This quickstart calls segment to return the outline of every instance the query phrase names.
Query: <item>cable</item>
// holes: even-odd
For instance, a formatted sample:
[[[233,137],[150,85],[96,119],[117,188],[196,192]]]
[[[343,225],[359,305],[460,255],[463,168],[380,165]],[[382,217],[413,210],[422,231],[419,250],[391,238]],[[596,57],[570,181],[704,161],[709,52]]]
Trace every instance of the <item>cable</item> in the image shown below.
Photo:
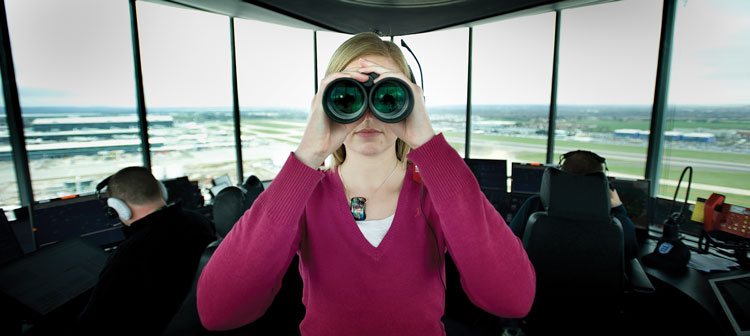
[[[682,219],[688,203],[689,195],[692,182],[692,178],[693,170],[691,166],[686,166],[683,170],[680,176],[679,180],[672,202],[670,209],[670,213],[674,213],[673,210],[676,203],[677,196],[684,176],[687,171],[689,171],[688,183],[687,188],[685,199],[680,210],[678,219]]]
[[[422,92],[424,93],[425,89],[424,90],[423,74],[422,70],[421,65],[416,57],[414,53],[409,47],[403,39],[401,39],[401,45],[407,49],[411,54],[417,63],[418,66],[420,71],[420,79]]]

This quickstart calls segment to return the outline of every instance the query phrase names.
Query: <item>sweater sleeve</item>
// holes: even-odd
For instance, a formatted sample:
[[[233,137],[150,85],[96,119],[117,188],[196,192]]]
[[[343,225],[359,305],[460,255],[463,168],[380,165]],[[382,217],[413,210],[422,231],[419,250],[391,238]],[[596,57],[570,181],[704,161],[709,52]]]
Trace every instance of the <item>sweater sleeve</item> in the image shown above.
[[[472,302],[489,313],[508,318],[524,317],[530,310],[535,294],[535,272],[519,238],[514,235],[499,213],[492,206],[481,191],[475,177],[455,150],[448,144],[443,136],[439,134],[429,141],[411,152],[408,156],[418,167],[425,186],[428,190],[434,211],[437,215],[450,253],[455,262],[461,277],[462,287]]]
[[[269,187],[258,198],[253,205],[239,220],[221,243],[202,272],[197,286],[197,307],[201,322],[208,330],[224,330],[237,328],[256,320],[265,313],[279,289],[285,272],[298,248],[303,222],[304,207],[316,187],[324,176],[322,172],[309,168],[290,154],[284,166]]]

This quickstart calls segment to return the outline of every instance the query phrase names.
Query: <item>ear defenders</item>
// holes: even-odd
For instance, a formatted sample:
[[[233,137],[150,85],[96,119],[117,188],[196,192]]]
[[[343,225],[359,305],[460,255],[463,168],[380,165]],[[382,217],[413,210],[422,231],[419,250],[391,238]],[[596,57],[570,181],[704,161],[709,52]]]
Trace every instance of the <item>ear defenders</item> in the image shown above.
[[[108,218],[118,218],[121,220],[130,220],[132,217],[132,212],[126,202],[118,198],[112,197],[107,197],[106,200],[105,213]],[[96,187],[96,198],[103,202],[105,201],[102,195],[102,190],[108,185],[111,175],[99,183]],[[166,203],[168,197],[168,192],[166,187],[160,180],[159,183],[162,196]]]
[[[603,171],[607,176],[609,189],[614,191],[614,186],[611,180],[612,178],[608,176],[608,169],[606,159],[595,153],[590,151],[584,150],[576,150],[561,155],[558,163],[558,167],[562,167],[562,163],[569,158],[574,155],[579,154],[584,154],[589,156],[602,165]]]
[[[385,78],[376,83],[373,81],[380,75],[370,72],[368,81],[363,83],[351,78],[338,78],[327,85],[323,95],[323,107],[329,118],[339,123],[345,124],[357,121],[364,115],[368,107],[376,118],[387,123],[396,123],[408,117],[414,107],[414,98],[410,86],[402,80],[391,77]]]
[[[588,155],[598,162],[603,165],[603,170],[608,173],[608,168],[606,163],[606,159],[593,152],[585,150],[574,150],[576,151],[571,151],[561,155],[558,164],[561,167],[564,160],[566,160],[572,156],[580,153]]]

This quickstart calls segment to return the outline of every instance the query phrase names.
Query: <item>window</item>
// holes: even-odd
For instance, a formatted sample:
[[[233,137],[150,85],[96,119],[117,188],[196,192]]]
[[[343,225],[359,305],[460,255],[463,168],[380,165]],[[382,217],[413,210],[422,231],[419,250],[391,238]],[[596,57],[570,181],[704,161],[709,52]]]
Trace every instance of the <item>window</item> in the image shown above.
[[[659,195],[671,200],[682,170],[689,165],[694,169],[690,200],[695,202],[695,197],[707,198],[712,193],[725,194],[727,203],[750,207],[750,65],[747,61],[747,56],[750,52],[750,2],[739,0],[693,0],[677,3],[668,110],[666,114],[664,147],[659,190]],[[680,188],[683,201],[687,182],[687,176]]]
[[[555,141],[555,158],[566,152],[578,149],[590,150],[606,158],[611,175],[634,178],[643,178],[645,174],[645,162],[653,101],[661,21],[661,2],[648,0],[629,0],[568,10],[562,12],[559,67],[558,104]]]
[[[318,76],[317,81],[319,86],[321,80],[325,77],[328,64],[334,52],[339,46],[353,35],[330,32],[317,32],[317,60]]]
[[[241,109],[241,129],[244,178],[254,175],[263,180],[271,180],[276,176],[291,152],[295,150],[301,140],[309,113],[311,101],[314,95],[313,60],[313,31],[292,28],[256,21],[235,19],[235,29],[239,98]]]
[[[0,105],[2,108],[3,114],[0,120],[0,139],[2,139],[2,143],[0,143],[0,208],[7,212],[12,209],[20,207],[20,203],[18,188],[16,181],[15,169],[13,161],[13,157],[10,143],[10,139],[3,95],[0,98]]]
[[[36,0],[10,0],[5,2],[27,147],[34,199],[39,200],[94,191],[97,183],[123,165],[141,165],[140,146],[135,114],[134,82],[129,10],[127,1],[77,0],[73,1]],[[2,195],[17,195],[16,191]]]
[[[423,73],[419,74],[419,67],[414,59],[405,48],[402,49],[418,84],[421,85],[420,76],[424,76],[424,86],[423,90],[426,108],[434,129],[437,133],[442,132],[449,143],[463,156],[465,151],[466,112],[468,81],[468,28],[461,28],[397,37],[393,41],[400,46],[400,40],[404,39],[415,54],[421,64]]]
[[[472,98],[471,143],[470,158],[501,159],[516,162],[545,162],[553,60],[555,13],[538,15],[502,21],[475,27],[473,31]]]
[[[160,179],[187,176],[189,180],[197,182],[204,192],[213,177],[236,176],[236,160],[232,109],[231,66],[229,20],[226,16],[139,1],[137,8],[145,97],[147,108],[153,174]]]

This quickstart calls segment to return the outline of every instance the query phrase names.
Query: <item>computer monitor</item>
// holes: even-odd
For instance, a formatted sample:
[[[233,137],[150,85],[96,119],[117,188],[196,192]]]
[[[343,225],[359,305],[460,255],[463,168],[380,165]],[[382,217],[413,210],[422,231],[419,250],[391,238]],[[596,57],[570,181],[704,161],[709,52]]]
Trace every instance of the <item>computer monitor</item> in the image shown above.
[[[616,190],[619,197],[626,209],[628,215],[635,227],[639,229],[648,230],[650,222],[652,205],[649,196],[650,184],[650,180],[646,179],[632,179],[617,177],[609,179],[612,186]]]
[[[17,258],[23,255],[23,251],[19,242],[15,234],[12,229],[3,209],[0,208],[0,265]]]
[[[212,182],[214,186],[228,186],[232,185],[232,183],[230,177],[226,174],[225,174],[221,176],[213,179]]]
[[[750,299],[750,274],[741,274],[709,279],[709,283],[729,321],[736,335],[750,335]]]
[[[168,192],[168,204],[178,203],[179,202],[183,208],[196,210],[204,206],[204,198],[197,184],[188,180],[187,176],[182,176],[184,177],[175,178],[162,181]]]
[[[512,163],[511,184],[511,193],[532,194],[538,194],[540,190],[542,178],[544,171],[547,167],[546,165],[537,163],[517,163]]]
[[[99,246],[108,246],[118,243],[124,239],[119,219],[108,218],[104,211],[104,203],[94,195],[87,195],[67,197],[32,204],[34,231],[37,244],[40,247],[73,237],[79,236]]]
[[[464,160],[476,178],[479,184],[481,189],[501,190],[503,193],[507,191],[507,160],[477,159],[467,159]]]

